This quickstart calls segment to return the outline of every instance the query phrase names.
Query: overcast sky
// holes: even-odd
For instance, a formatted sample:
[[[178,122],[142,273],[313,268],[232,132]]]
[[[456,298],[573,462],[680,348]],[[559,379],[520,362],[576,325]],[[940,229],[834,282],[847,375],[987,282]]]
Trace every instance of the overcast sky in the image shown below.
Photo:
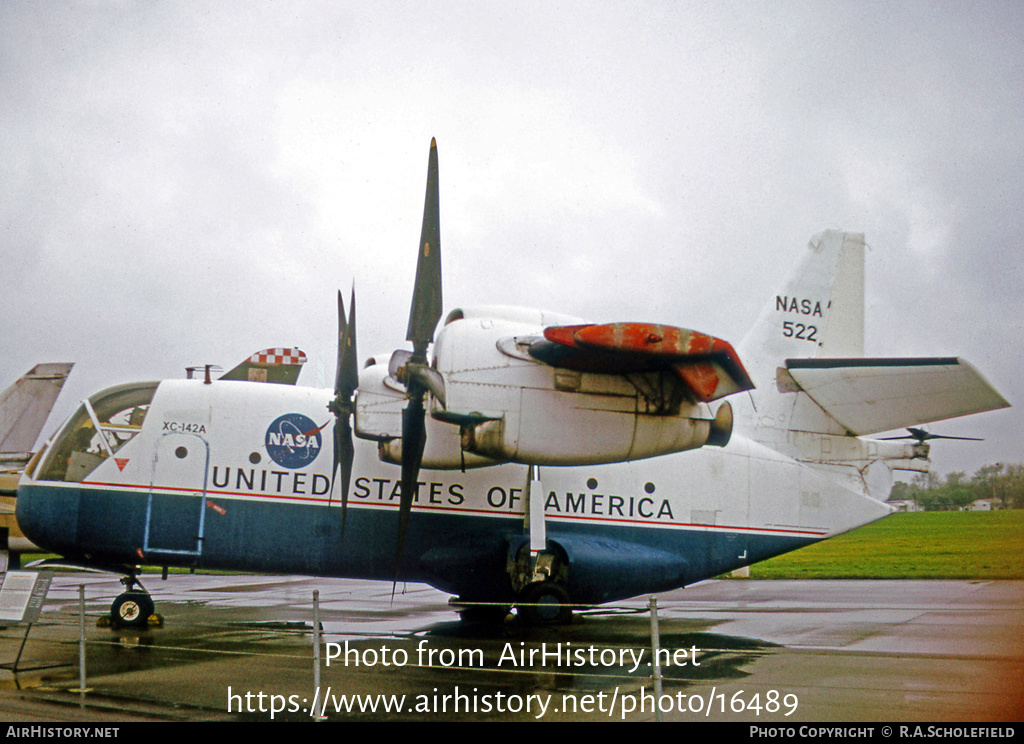
[[[1021,353],[1024,319],[1024,3],[510,2],[246,2],[0,2],[0,233],[4,282],[0,301],[0,389],[40,361],[75,361],[54,419],[100,388],[125,381],[184,376],[184,366],[213,362],[227,368],[266,346],[298,345],[311,357],[300,383],[315,384],[318,357],[331,380],[336,349],[335,290],[357,286],[360,355],[389,351],[404,343],[430,138],[438,140],[445,305],[512,304],[547,308],[601,321],[651,320],[698,329],[738,342],[813,234],[830,227],[867,234],[867,353],[872,356],[955,355],[971,360],[1016,408],[933,425],[932,431],[987,438],[986,443],[938,442],[932,448],[936,471],[974,470],[989,461],[1024,462]]]

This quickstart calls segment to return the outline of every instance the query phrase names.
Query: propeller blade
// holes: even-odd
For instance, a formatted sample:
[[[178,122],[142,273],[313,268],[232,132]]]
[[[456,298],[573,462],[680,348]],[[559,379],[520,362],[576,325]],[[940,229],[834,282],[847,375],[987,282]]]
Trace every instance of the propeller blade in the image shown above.
[[[433,332],[442,314],[442,292],[438,182],[438,164],[436,140],[431,140],[423,220],[419,244],[416,274],[406,339],[413,343],[413,351],[409,356],[392,362],[406,369],[404,383],[407,389],[408,403],[402,414],[402,433],[401,498],[395,560],[395,576],[397,580],[426,440],[424,399],[430,382],[432,387],[437,387],[435,380],[425,373],[409,373],[409,370],[428,368],[427,349],[433,338]]]
[[[354,457],[353,434],[349,416],[353,413],[354,394],[358,386],[357,352],[356,353],[355,297],[353,288],[351,296],[349,317],[346,321],[343,299],[340,290],[338,295],[339,342],[335,386],[335,397],[330,406],[336,417],[334,429],[334,460],[332,474],[331,492],[329,502],[333,499],[334,483],[340,468],[341,474],[341,505],[342,509],[341,532],[343,538],[347,514],[347,499],[352,473]]]
[[[401,476],[400,509],[395,561],[395,574],[397,578],[413,502],[417,487],[417,481],[426,440],[425,421],[425,413],[423,403],[423,390],[419,389],[415,395],[411,395],[407,407],[403,410],[402,421],[402,453]],[[410,388],[419,388],[418,382],[410,382]]]
[[[354,286],[351,292],[349,317],[346,323],[344,316],[344,305],[340,290],[338,294],[339,328],[339,344],[335,390],[350,399],[353,393],[358,387],[358,365],[356,345],[355,295]]]
[[[347,415],[341,415],[336,420],[334,430],[334,472],[335,477],[340,467],[341,475],[341,506],[342,510],[341,525],[341,532],[343,537],[346,522],[347,502],[348,491],[351,480],[352,468],[354,457],[354,446],[352,438],[352,430]],[[330,503],[333,498],[334,484],[332,479]]]
[[[416,353],[425,353],[426,347],[433,339],[433,332],[441,316],[443,306],[442,299],[441,258],[438,183],[438,164],[436,140],[432,140],[429,158],[426,194],[414,288],[406,339],[413,342]]]

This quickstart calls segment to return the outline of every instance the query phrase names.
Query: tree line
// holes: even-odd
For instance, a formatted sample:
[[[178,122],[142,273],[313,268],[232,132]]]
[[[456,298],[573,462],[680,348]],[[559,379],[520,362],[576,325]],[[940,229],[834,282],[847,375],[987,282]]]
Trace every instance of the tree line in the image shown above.
[[[944,478],[934,472],[920,473],[910,482],[895,482],[889,500],[912,500],[927,511],[945,511],[962,509],[978,499],[989,499],[993,509],[1024,509],[1024,464],[1007,465],[996,463],[983,466],[970,478],[962,471],[948,473]]]

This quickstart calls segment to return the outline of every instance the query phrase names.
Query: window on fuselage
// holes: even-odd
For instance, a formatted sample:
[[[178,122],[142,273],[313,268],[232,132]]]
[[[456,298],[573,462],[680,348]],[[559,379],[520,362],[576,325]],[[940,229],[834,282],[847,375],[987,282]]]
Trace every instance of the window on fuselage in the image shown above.
[[[70,418],[51,445],[37,477],[41,480],[81,482],[106,459],[114,454],[140,431],[158,384],[153,382],[117,386],[93,395]]]

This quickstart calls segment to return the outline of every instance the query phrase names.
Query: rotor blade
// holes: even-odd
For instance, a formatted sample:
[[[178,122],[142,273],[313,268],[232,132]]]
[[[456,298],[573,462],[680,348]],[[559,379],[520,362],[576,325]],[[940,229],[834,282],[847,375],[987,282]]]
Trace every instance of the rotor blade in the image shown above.
[[[412,341],[417,353],[425,354],[426,346],[433,340],[433,333],[443,309],[442,295],[438,179],[438,166],[436,140],[431,141],[425,203],[414,289],[407,332],[407,340]]]
[[[955,436],[949,435],[933,434],[923,429],[910,427],[907,435],[888,437],[882,437],[878,440],[885,441],[912,439],[921,442],[929,441],[935,439],[946,439],[970,441],[985,441],[981,438]]]

